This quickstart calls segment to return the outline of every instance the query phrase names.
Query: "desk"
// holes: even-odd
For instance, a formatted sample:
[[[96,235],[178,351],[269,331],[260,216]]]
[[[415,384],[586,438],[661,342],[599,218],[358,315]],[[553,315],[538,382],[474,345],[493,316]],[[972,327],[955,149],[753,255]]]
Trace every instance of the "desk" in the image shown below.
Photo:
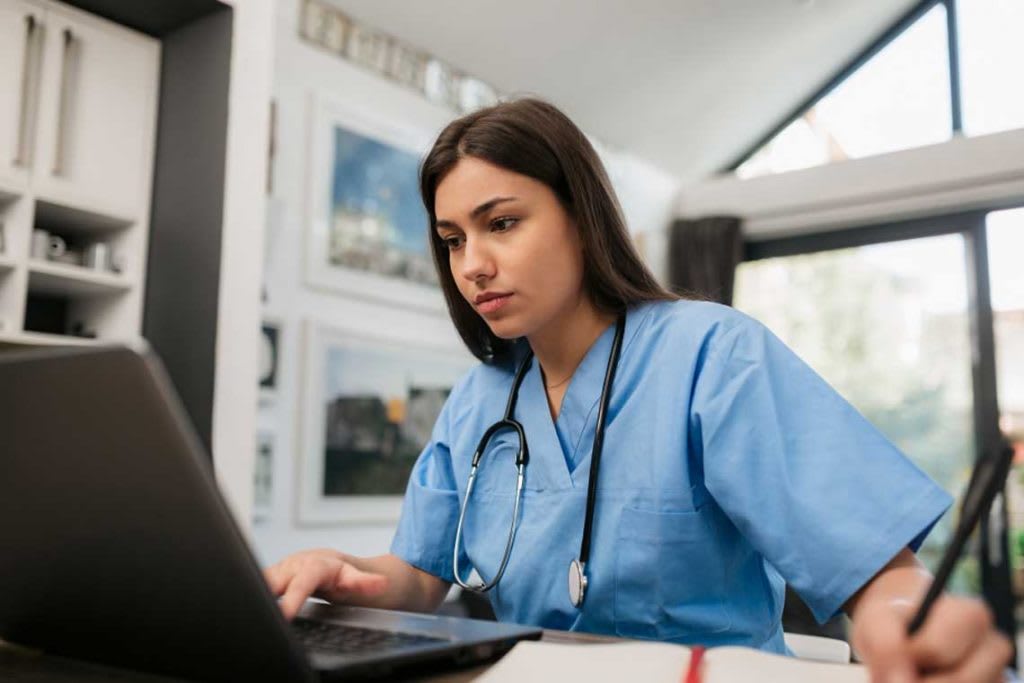
[[[41,655],[8,645],[0,641],[0,680],[8,683],[185,683],[180,679],[176,679],[123,670],[76,660],[71,660],[53,656]],[[481,665],[472,668],[424,677],[403,678],[407,683],[465,683],[487,671],[488,665]],[[619,641],[617,638],[581,633],[545,630],[542,639],[548,642],[594,643]]]

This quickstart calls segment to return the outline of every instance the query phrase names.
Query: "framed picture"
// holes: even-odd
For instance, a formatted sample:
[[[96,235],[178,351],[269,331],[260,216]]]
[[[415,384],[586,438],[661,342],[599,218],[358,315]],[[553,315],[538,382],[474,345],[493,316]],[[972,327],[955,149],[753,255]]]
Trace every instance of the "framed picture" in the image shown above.
[[[424,93],[431,102],[458,110],[459,104],[460,76],[452,67],[438,59],[430,59],[425,66],[424,77]]]
[[[419,194],[418,166],[432,140],[433,133],[386,125],[377,117],[325,95],[311,96],[312,113],[310,159],[311,163],[305,255],[305,280],[313,288],[341,291],[364,298],[443,313],[445,309],[428,243],[428,219]]]
[[[428,58],[423,54],[398,42],[392,42],[387,73],[398,82],[419,91],[423,90],[425,70]]]
[[[380,72],[386,72],[389,62],[390,38],[386,35],[359,24],[351,24],[347,49],[347,56],[353,61]]]
[[[485,82],[471,77],[464,77],[459,84],[458,93],[460,111],[466,113],[495,104],[499,101],[497,92]]]
[[[318,0],[305,0],[303,4],[300,25],[300,35],[309,41],[335,53],[344,54],[346,50],[346,45],[352,26],[346,17],[333,8],[324,4]]]
[[[272,399],[277,392],[280,357],[280,324],[275,321],[266,320],[262,323],[261,330],[260,357],[260,375],[259,382],[261,399]]]
[[[431,436],[433,426],[450,391],[460,377],[476,362],[460,345],[444,348],[369,336],[311,322],[305,326],[305,347],[298,508],[299,523],[313,524],[348,523],[392,523],[398,520],[402,497],[413,464]]]
[[[254,491],[252,515],[254,521],[268,521],[271,515],[273,486],[274,436],[268,432],[258,432],[256,439],[256,452],[254,466]]]

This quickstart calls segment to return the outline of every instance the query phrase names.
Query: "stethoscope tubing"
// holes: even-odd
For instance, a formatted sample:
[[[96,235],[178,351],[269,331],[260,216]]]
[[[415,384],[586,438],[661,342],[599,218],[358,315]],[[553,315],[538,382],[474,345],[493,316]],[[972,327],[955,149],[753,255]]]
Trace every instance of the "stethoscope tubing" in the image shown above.
[[[453,551],[453,572],[455,580],[460,587],[475,592],[487,592],[496,586],[501,579],[507,567],[517,530],[528,455],[528,447],[524,430],[521,424],[512,417],[521,384],[534,356],[531,349],[526,355],[515,375],[503,419],[491,426],[483,435],[474,454],[466,490],[460,509]],[[508,535],[502,559],[495,576],[489,581],[472,584],[462,578],[459,559],[465,515],[474,487],[480,461],[489,440],[494,433],[503,429],[514,429],[519,435],[520,447],[516,462],[517,481],[514,507]],[[586,585],[585,568],[589,558],[601,452],[603,448],[605,422],[612,387],[618,364],[624,332],[626,315],[619,316],[599,403],[599,409],[590,466],[584,527],[579,558],[573,562],[579,567],[581,582],[577,599],[573,597],[573,604],[578,607],[582,605]]]

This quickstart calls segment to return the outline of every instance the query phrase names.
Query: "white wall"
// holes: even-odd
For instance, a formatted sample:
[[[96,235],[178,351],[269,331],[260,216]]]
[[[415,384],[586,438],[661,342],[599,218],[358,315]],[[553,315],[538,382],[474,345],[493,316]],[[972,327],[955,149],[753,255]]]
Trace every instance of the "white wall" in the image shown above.
[[[431,103],[417,93],[306,43],[297,36],[299,0],[281,0],[277,5],[273,96],[277,102],[277,152],[273,173],[275,188],[268,202],[264,273],[267,300],[264,307],[266,316],[281,323],[279,387],[274,398],[259,409],[258,428],[274,437],[272,506],[267,519],[254,522],[252,534],[259,557],[265,563],[274,562],[289,553],[307,548],[327,546],[362,555],[386,552],[393,530],[391,525],[302,526],[296,523],[298,452],[301,443],[302,359],[304,321],[312,320],[351,326],[355,319],[363,329],[410,335],[413,340],[427,337],[461,346],[446,313],[432,314],[359,300],[341,293],[313,290],[303,282],[303,246],[309,172],[309,102],[311,94],[327,94],[391,126],[427,131],[431,140],[456,114]],[[637,231],[662,235],[675,201],[676,184],[669,176],[625,154],[603,151],[613,182],[623,193],[621,198],[627,218]]]
[[[228,123],[216,351],[212,436],[212,447],[217,479],[228,503],[242,527],[246,529],[251,507],[256,389],[253,382],[258,364],[258,341],[253,332],[259,325],[259,288],[263,206],[266,167],[263,141],[267,140],[268,110],[272,62],[272,32],[273,6],[271,0],[245,0],[234,4]]]
[[[303,254],[311,167],[309,145],[310,97],[314,94],[328,94],[391,125],[437,132],[450,118],[449,112],[426,101],[413,92],[299,40],[297,28],[300,3],[295,0],[277,2],[273,96],[277,104],[277,138],[273,194],[268,204],[264,270],[266,316],[280,323],[278,390],[273,400],[260,408],[259,428],[274,435],[272,506],[267,520],[254,523],[253,536],[261,560],[271,563],[296,550],[327,545],[360,555],[386,552],[392,531],[390,526],[347,526],[303,527],[296,524],[298,452],[301,442],[301,426],[303,325],[308,321],[335,322],[358,320],[369,326],[399,330],[422,331],[457,342],[448,318],[364,302],[342,294],[312,290],[304,283]]]
[[[596,148],[605,164],[638,249],[657,278],[664,283],[667,274],[664,254],[667,244],[665,240],[667,227],[672,218],[679,191],[680,184],[674,177],[627,153],[609,150],[597,143]]]

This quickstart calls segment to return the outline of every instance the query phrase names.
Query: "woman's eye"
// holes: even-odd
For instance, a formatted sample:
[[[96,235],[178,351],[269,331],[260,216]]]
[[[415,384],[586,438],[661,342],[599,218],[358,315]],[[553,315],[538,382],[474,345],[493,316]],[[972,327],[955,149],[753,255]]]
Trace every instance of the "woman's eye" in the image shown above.
[[[450,251],[458,248],[461,244],[461,238],[457,236],[452,236],[443,238],[442,239],[443,242]]]
[[[502,218],[497,218],[491,221],[491,225],[494,230],[499,232],[507,230],[514,226],[518,222],[518,218],[508,217],[500,217]]]

